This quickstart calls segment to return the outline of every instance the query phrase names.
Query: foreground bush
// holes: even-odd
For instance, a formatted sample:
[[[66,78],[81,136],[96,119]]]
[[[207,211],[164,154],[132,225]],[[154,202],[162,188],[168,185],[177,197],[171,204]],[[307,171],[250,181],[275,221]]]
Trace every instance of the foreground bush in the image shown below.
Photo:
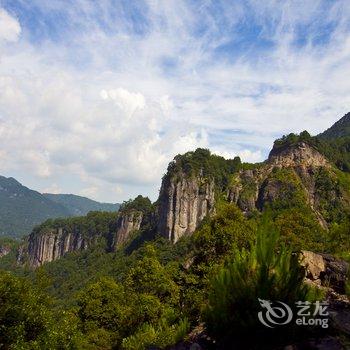
[[[76,319],[72,314],[60,312],[54,314],[50,307],[50,300],[46,295],[31,285],[27,280],[17,277],[5,272],[0,272],[0,349],[78,349],[82,345],[80,334],[77,330],[77,323]]]
[[[236,249],[232,259],[226,266],[221,268],[211,282],[208,305],[204,313],[204,317],[208,333],[218,341],[223,342],[230,338],[239,342],[240,338],[247,344],[251,338],[258,345],[257,335],[264,336],[268,329],[259,322],[257,315],[260,310],[259,299],[284,302],[292,307],[296,301],[314,300],[316,292],[302,282],[304,275],[299,265],[296,257],[292,255],[290,250],[283,246],[278,246],[278,234],[265,221],[259,228],[255,246],[249,251],[244,249],[240,251]],[[284,330],[291,331],[286,326]],[[284,332],[279,331],[280,335]]]

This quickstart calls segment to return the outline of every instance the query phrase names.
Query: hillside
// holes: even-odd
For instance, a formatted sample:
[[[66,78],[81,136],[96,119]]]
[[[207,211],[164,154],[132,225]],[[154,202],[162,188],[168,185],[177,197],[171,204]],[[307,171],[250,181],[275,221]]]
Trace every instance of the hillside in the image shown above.
[[[102,203],[92,200],[88,198],[72,194],[57,194],[43,193],[44,196],[52,201],[62,205],[74,216],[82,216],[86,215],[89,211],[105,211],[110,212],[117,211],[121,205],[117,203],[116,204],[108,203]]]
[[[90,211],[117,211],[120,205],[116,204],[100,203],[87,198],[74,195],[67,195],[43,194],[25,187],[13,178],[7,178],[0,175],[0,236],[7,236],[18,237],[30,233],[33,227],[50,218],[64,218],[72,216],[86,215]]]
[[[289,348],[297,349],[344,349],[349,343],[350,298],[347,277],[349,265],[344,259],[350,260],[350,173],[341,169],[348,153],[333,153],[330,140],[336,144],[343,136],[324,140],[304,132],[299,135],[291,134],[276,140],[268,158],[264,162],[255,164],[242,163],[239,158],[228,159],[212,154],[208,149],[199,149],[176,156],[163,176],[158,200],[153,204],[148,198],[140,196],[123,204],[117,213],[91,212],[85,216],[45,221],[34,229],[24,243],[16,247],[4,242],[1,247],[5,255],[0,261],[0,266],[25,279],[9,275],[2,276],[4,282],[6,295],[16,295],[18,285],[30,282],[46,315],[55,314],[46,327],[50,330],[36,340],[41,346],[52,333],[49,344],[69,344],[69,348],[141,350],[156,349],[254,349],[273,350]],[[262,303],[270,300],[285,302],[296,316],[298,302],[328,302],[330,311],[329,327],[317,326],[296,327],[294,323],[271,329],[263,326],[257,316],[264,307]],[[42,302],[50,297],[55,301],[51,304]],[[315,338],[321,347],[313,346]]]
[[[333,138],[337,138],[350,136],[350,113],[347,113],[339,120],[335,123],[329,128],[320,134],[319,133],[318,137],[328,139]]]
[[[41,222],[53,217],[67,217],[71,215],[68,209],[63,206],[48,199],[38,192],[25,187],[13,178],[7,178],[0,175],[0,235],[16,236],[20,236],[24,234],[29,234],[33,227]]]

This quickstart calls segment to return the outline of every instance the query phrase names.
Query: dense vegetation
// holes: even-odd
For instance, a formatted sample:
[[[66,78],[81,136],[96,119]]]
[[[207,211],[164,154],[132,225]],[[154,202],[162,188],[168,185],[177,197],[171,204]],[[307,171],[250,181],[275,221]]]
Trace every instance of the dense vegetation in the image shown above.
[[[85,215],[90,211],[116,211],[120,205],[114,204],[99,203],[83,197],[72,195],[55,195],[47,194],[43,195],[24,186],[14,179],[0,176],[0,236],[10,236],[19,238],[25,234],[29,234],[35,225],[37,225],[50,218],[67,217],[81,215]]]
[[[46,198],[38,192],[31,190],[23,186],[13,178],[7,178],[0,176],[0,235],[19,237],[24,234],[29,234],[31,230],[34,226],[51,217],[66,217],[71,215],[65,207]]]
[[[104,244],[97,244],[89,250],[71,253],[57,261],[46,264],[34,271],[15,271],[11,274],[2,272],[1,277],[5,281],[1,286],[2,305],[18,305],[11,310],[7,307],[0,321],[0,325],[10,336],[0,338],[0,343],[11,345],[15,349],[26,349],[43,348],[43,344],[55,344],[53,348],[78,349],[145,349],[149,347],[164,348],[185,338],[191,329],[204,322],[205,330],[225,349],[225,341],[246,342],[247,336],[239,327],[248,327],[250,334],[263,338],[267,349],[279,344],[281,337],[273,338],[254,322],[247,326],[244,321],[253,320],[257,309],[257,297],[283,300],[291,303],[299,298],[305,300],[312,298],[312,291],[304,286],[298,264],[292,256],[293,243],[286,249],[284,232],[279,238],[276,232],[277,225],[265,224],[272,221],[273,210],[261,216],[246,218],[235,205],[222,201],[218,203],[216,215],[205,221],[192,237],[183,238],[175,245],[161,238],[145,243],[130,253],[125,250],[107,253]],[[308,232],[299,232],[298,243],[307,246],[309,242]],[[295,336],[293,328],[286,328],[284,336]],[[100,224],[107,213],[93,213],[89,216],[100,216]],[[323,249],[331,249],[325,240]],[[20,310],[19,305],[30,305]],[[297,334],[301,338],[310,334]],[[16,312],[16,317],[10,312]]]
[[[222,189],[226,187],[228,184],[230,176],[241,168],[241,161],[239,157],[235,157],[234,159],[226,159],[220,156],[213,154],[212,155],[208,149],[197,148],[194,152],[188,152],[182,155],[177,155],[172,162],[170,162],[165,176],[171,178],[178,175],[183,172],[187,175],[199,176],[208,179],[214,179],[217,187]]]
[[[319,335],[316,328],[296,328],[292,324],[276,330],[263,327],[258,321],[259,299],[282,301],[292,306],[297,301],[312,301],[323,297],[319,292],[302,282],[304,276],[295,253],[303,249],[330,253],[349,259],[350,243],[350,175],[346,167],[348,152],[341,138],[334,139],[330,131],[327,136],[311,137],[306,131],[299,135],[291,134],[275,141],[274,152],[302,141],[311,145],[327,156],[338,168],[311,170],[318,212],[311,208],[305,187],[298,173],[290,168],[274,168],[261,185],[262,190],[273,188],[268,198],[258,198],[256,209],[245,213],[234,204],[227,201],[227,189],[238,184],[242,189],[240,201],[248,206],[256,187],[253,178],[248,176],[242,179],[238,175],[238,170],[257,169],[262,165],[241,164],[240,159],[226,160],[203,149],[176,156],[174,162],[170,163],[165,181],[182,174],[199,177],[204,183],[212,178],[217,185],[217,197],[214,215],[204,219],[199,228],[189,237],[183,237],[174,245],[157,235],[155,223],[157,203],[152,204],[148,198],[140,196],[121,205],[120,212],[141,211],[144,216],[144,224],[139,232],[117,251],[109,249],[110,234],[114,234],[119,213],[91,212],[84,217],[49,220],[34,228],[34,234],[42,234],[54,228],[62,228],[67,231],[79,231],[84,237],[98,240],[86,250],[66,254],[63,258],[46,264],[35,270],[20,268],[14,262],[19,241],[0,240],[0,246],[12,248],[10,253],[0,259],[1,268],[12,272],[0,271],[0,349],[137,349],[165,349],[179,342],[185,342],[191,337],[202,336],[203,345],[209,349],[227,349],[232,347],[248,349],[278,349],[291,342]],[[333,336],[338,332],[332,328]]]

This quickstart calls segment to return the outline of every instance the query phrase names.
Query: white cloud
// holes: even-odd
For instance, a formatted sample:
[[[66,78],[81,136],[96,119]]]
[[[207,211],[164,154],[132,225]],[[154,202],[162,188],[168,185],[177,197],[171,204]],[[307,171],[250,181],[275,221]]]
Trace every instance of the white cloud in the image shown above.
[[[63,192],[62,188],[56,183],[53,183],[53,184],[45,188],[44,187],[43,193],[46,193],[59,194]]]
[[[74,22],[74,28],[67,28],[58,41],[42,40],[39,44],[29,41],[28,29],[20,26],[18,20],[4,10],[0,10],[0,40],[12,41],[10,46],[1,47],[0,86],[0,173],[26,174],[37,179],[38,188],[47,188],[46,181],[57,184],[62,191],[80,193],[97,199],[116,202],[142,193],[156,198],[161,178],[169,161],[176,155],[200,147],[207,147],[228,158],[238,155],[245,161],[255,162],[263,160],[275,137],[293,131],[297,132],[307,129],[313,133],[319,133],[346,112],[350,105],[350,81],[345,75],[350,69],[350,44],[348,22],[350,18],[350,9],[346,1],[337,1],[324,17],[320,7],[323,1],[301,2],[250,1],[250,16],[262,27],[261,37],[272,41],[272,47],[250,57],[247,50],[242,52],[235,48],[235,39],[241,34],[234,27],[246,14],[243,6],[222,1],[225,11],[215,12],[210,1],[194,9],[187,1],[148,2],[147,27],[143,36],[133,34],[132,25],[124,16],[110,17],[112,2],[106,1],[103,6],[97,6],[92,2],[81,1],[67,8],[65,2],[45,2],[32,0],[43,11],[58,11],[67,16],[67,25]],[[320,46],[314,45],[313,41],[319,31],[315,19],[337,24],[330,39]],[[301,25],[312,27],[306,38],[307,44],[296,49],[295,42],[297,28]],[[230,55],[220,56],[217,49],[233,41],[231,54],[239,57],[234,60]],[[101,15],[106,30],[96,18]]]
[[[1,8],[0,9],[0,41],[3,40],[11,42],[16,42],[18,39],[20,35],[21,31],[21,27],[19,22],[16,18],[12,16],[5,10]]]

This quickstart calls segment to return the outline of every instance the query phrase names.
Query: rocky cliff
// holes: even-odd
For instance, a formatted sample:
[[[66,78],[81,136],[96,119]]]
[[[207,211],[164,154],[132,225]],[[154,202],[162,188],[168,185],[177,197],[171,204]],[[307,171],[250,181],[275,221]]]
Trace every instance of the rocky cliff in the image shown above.
[[[235,203],[245,212],[251,212],[255,210],[261,210],[268,205],[290,206],[294,205],[307,204],[315,214],[320,224],[325,228],[327,227],[327,220],[323,217],[322,213],[324,205],[332,205],[335,200],[339,206],[341,201],[347,201],[342,196],[341,189],[336,179],[331,165],[326,158],[313,147],[304,142],[298,142],[298,143],[284,147],[275,148],[271,151],[267,161],[260,165],[248,170],[242,170],[234,176],[227,193],[228,200]],[[324,188],[325,181],[328,188]]]
[[[46,262],[50,262],[59,258],[68,252],[85,249],[89,246],[89,242],[84,238],[78,230],[74,230],[70,232],[63,228],[57,228],[49,231],[37,234],[30,234],[28,249],[29,263],[32,267],[37,267]]]
[[[5,256],[11,252],[11,248],[7,246],[0,246],[0,258]]]
[[[213,179],[209,180],[200,176],[187,176],[183,173],[178,176],[171,178],[164,178],[161,188],[159,199],[159,215],[158,230],[160,234],[175,243],[181,236],[193,233],[205,216],[213,211],[215,202],[215,187]]]
[[[117,222],[117,228],[116,232],[113,236],[112,248],[114,249],[118,246],[126,242],[130,237],[131,233],[139,230],[143,219],[144,215],[142,211],[133,210],[129,210],[119,216]]]
[[[102,223],[99,216],[91,219],[85,223],[77,218],[73,224],[63,220],[60,227],[49,227],[39,228],[33,231],[29,237],[28,252],[29,265],[33,267],[41,266],[44,263],[58,259],[67,253],[86,249],[95,244],[101,238],[106,239],[106,250],[114,250],[120,245],[126,242],[132,232],[140,229],[143,217],[143,212],[135,210],[126,210],[117,214],[105,214],[109,216]]]
[[[167,173],[163,178],[159,196],[155,205],[147,198],[140,196],[123,204],[118,214],[108,219],[107,225],[103,218],[90,221],[89,214],[83,226],[79,222],[68,227],[58,225],[30,234],[28,251],[31,266],[38,266],[46,262],[54,260],[69,252],[88,248],[100,237],[106,239],[107,250],[114,250],[128,240],[133,232],[142,229],[142,240],[157,233],[175,243],[183,236],[193,234],[205,217],[215,212],[216,197],[224,198],[235,204],[246,214],[260,211],[269,206],[277,212],[292,208],[307,210],[308,215],[326,229],[331,222],[338,222],[342,220],[342,216],[350,207],[350,198],[349,189],[344,190],[344,184],[340,183],[336,168],[319,152],[315,146],[301,140],[287,143],[288,139],[277,140],[266,162],[255,164],[242,164],[238,158],[228,160],[212,154],[207,150],[201,149],[178,156],[169,165]]]

